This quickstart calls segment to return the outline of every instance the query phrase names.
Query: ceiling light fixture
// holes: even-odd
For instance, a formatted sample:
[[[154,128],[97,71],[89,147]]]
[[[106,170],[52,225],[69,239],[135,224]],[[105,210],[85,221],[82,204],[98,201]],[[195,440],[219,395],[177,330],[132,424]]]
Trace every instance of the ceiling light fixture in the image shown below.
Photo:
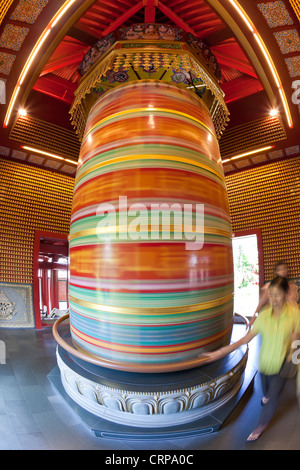
[[[17,85],[14,90],[8,107],[5,118],[3,126],[4,127],[6,128],[10,119],[11,114],[13,109],[18,95],[20,90],[20,85]]]
[[[287,99],[278,73],[267,47],[256,29],[254,24],[246,13],[236,0],[228,0],[235,9],[253,35],[261,51],[262,52],[269,67],[277,87],[284,110],[289,127],[292,128],[293,127],[293,123]]]
[[[63,159],[67,162],[71,163],[75,165],[79,165],[77,164],[79,163],[72,160],[64,158],[66,159]]]
[[[24,108],[20,108],[18,111],[18,114],[21,116],[25,117],[27,114],[26,110]]]
[[[268,146],[251,151],[246,152],[242,154],[240,154],[222,161],[222,163],[224,163],[241,158],[259,153],[260,153],[271,149],[275,147],[271,145],[269,146]]]
[[[43,155],[50,156],[50,157],[62,160],[64,160],[64,157],[59,156],[48,152],[36,149],[31,147],[26,146],[22,146],[20,147],[26,150],[41,154]]]
[[[22,148],[29,151],[47,156],[68,162],[73,164],[75,165],[79,164],[77,162],[63,157],[49,152],[37,149],[27,146],[21,146],[21,148]]]
[[[57,23],[63,16],[67,11],[77,0],[67,0],[57,12],[42,33],[29,55],[20,75],[14,90],[9,104],[7,110],[4,121],[3,126],[5,128],[7,127],[18,95],[21,87],[28,73],[31,66],[42,46],[48,37],[51,31]]]

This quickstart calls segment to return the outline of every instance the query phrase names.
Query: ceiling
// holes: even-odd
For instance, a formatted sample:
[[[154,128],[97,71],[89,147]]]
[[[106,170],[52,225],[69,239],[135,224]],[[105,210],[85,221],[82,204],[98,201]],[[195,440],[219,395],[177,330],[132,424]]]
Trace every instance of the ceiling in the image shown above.
[[[299,106],[293,95],[293,87],[300,76],[300,13],[299,0],[288,0],[269,2],[252,0],[209,0],[73,0],[65,13],[45,39],[27,71],[26,79],[19,81],[25,67],[51,20],[65,3],[61,0],[0,0],[3,5],[0,29],[0,78],[6,82],[6,103],[0,106],[0,119],[4,124],[14,94],[18,89],[18,94],[12,107],[9,122],[0,129],[0,156],[71,175],[75,174],[80,144],[71,125],[69,112],[80,77],[78,68],[85,54],[94,43],[116,29],[136,23],[150,22],[163,23],[182,28],[205,42],[217,59],[222,72],[220,84],[225,94],[225,100],[230,112],[230,123],[220,141],[221,154],[226,174],[299,154]],[[276,70],[282,87],[278,88],[269,66],[266,54],[261,48],[262,42]],[[237,5],[256,29],[252,33],[238,11]],[[289,123],[282,98],[283,90],[293,125]],[[40,154],[23,146],[61,156],[60,160],[50,155]],[[250,156],[235,158],[249,150],[255,152]],[[270,118],[270,110],[276,108],[279,114]],[[20,109],[26,109],[27,116],[17,114]],[[260,46],[256,39],[257,35],[261,39]],[[264,151],[255,151],[272,146]]]

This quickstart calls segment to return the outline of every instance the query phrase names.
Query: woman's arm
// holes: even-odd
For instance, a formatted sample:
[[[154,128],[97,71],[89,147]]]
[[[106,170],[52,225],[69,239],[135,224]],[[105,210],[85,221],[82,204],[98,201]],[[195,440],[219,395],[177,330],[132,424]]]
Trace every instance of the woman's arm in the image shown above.
[[[256,317],[256,314],[259,314],[259,312],[269,301],[268,284],[262,288],[261,295],[259,301],[259,303],[253,315],[250,320],[249,324],[251,327],[254,322]]]
[[[201,355],[200,357],[205,357],[208,361],[209,362],[213,362],[224,357],[228,355],[232,352],[237,349],[241,346],[245,344],[248,344],[258,333],[254,331],[252,329],[242,338],[238,341],[222,348],[216,351],[210,352],[206,354]]]

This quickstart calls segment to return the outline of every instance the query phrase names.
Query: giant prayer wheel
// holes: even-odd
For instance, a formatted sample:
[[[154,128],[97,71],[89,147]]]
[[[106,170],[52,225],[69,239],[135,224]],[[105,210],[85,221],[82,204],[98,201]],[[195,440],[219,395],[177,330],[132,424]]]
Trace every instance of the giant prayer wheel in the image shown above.
[[[122,29],[121,36],[110,38],[89,69],[86,65],[71,113],[82,142],[75,184],[70,233],[70,273],[69,292],[71,337],[76,348],[91,357],[105,360],[108,367],[143,372],[164,372],[172,369],[175,362],[177,369],[186,369],[200,353],[226,346],[230,341],[233,322],[233,278],[232,237],[228,201],[218,142],[229,115],[216,76],[205,61],[192,40],[176,29],[177,37],[159,36],[160,25],[152,25],[157,34],[154,38],[139,37],[138,44],[129,38]],[[140,25],[137,31],[145,30],[148,25]],[[119,80],[107,79],[118,73]]]

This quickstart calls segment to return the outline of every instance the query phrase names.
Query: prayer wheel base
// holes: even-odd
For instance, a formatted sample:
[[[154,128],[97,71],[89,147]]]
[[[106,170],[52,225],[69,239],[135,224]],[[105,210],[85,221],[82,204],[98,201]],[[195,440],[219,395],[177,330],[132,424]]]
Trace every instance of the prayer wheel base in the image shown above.
[[[242,347],[225,358],[214,363],[187,371],[158,374],[142,374],[116,371],[100,367],[86,362],[70,354],[59,345],[57,351],[58,366],[49,374],[48,379],[80,418],[96,436],[116,439],[127,438],[140,439],[182,437],[215,432],[219,429],[252,384],[256,373],[251,365],[247,365],[248,347]]]

